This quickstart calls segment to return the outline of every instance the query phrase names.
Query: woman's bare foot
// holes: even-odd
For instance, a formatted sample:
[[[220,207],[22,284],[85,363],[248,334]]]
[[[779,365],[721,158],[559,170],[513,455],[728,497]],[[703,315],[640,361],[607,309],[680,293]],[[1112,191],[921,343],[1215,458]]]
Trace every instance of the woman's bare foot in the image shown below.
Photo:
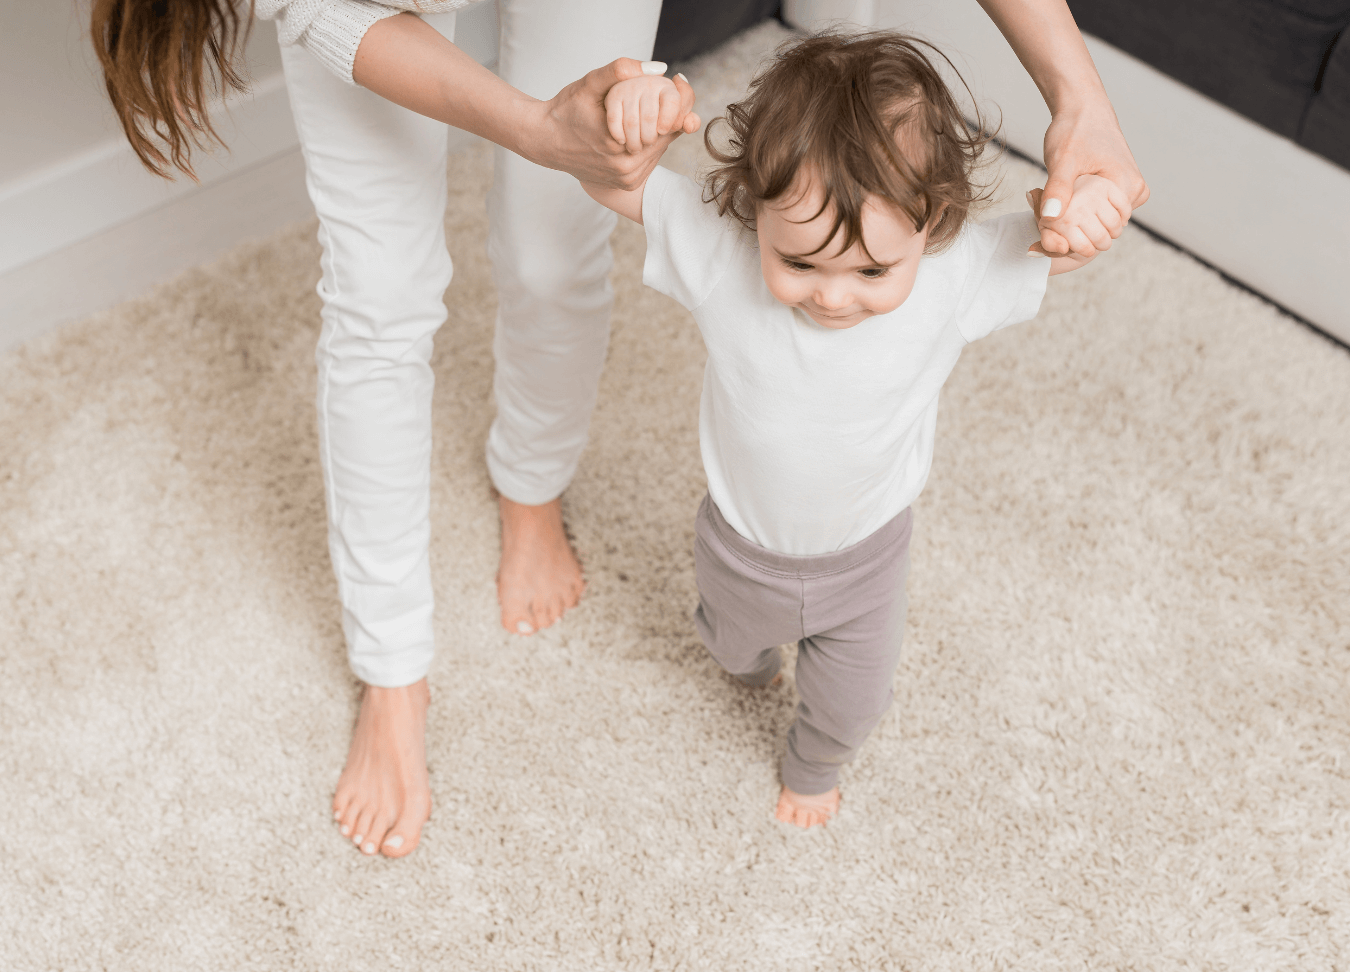
[[[500,495],[499,504],[502,531],[501,558],[497,579],[503,626],[511,632],[528,635],[551,625],[578,602],[585,586],[581,568],[568,540],[562,522],[560,499],[538,506],[522,505]]]
[[[338,783],[333,805],[342,835],[351,839],[364,854],[372,855],[378,851],[389,857],[402,857],[417,847],[422,826],[429,818],[431,806],[423,736],[430,693],[425,678],[413,684],[402,688],[365,687],[346,765]]]
[[[825,793],[817,795],[805,795],[796,793],[783,785],[775,814],[778,820],[804,828],[808,828],[817,825],[823,825],[837,812],[841,799],[838,787],[833,788]]]

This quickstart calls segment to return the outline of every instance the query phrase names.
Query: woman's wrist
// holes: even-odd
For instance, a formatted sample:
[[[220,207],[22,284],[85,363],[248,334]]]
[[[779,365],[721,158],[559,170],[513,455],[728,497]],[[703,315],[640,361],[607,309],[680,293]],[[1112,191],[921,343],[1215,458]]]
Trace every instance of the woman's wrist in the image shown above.
[[[1092,113],[1096,111],[1114,112],[1103,84],[1089,60],[1089,70],[1076,72],[1073,76],[1057,73],[1038,84],[1052,116]]]
[[[1092,108],[1108,99],[1094,64],[1065,0],[978,0],[1000,30],[1037,86],[1052,113]]]
[[[472,87],[480,89],[467,91],[457,78],[444,78],[441,88],[441,96],[448,113],[457,117],[451,124],[469,131],[530,161],[539,161],[537,149],[539,133],[543,131],[546,118],[547,102],[528,96],[491,73],[488,77],[475,78]]]
[[[509,131],[502,134],[508,141],[498,142],[527,160],[548,168],[559,168],[556,148],[560,139],[558,126],[554,117],[552,102],[530,98],[514,107],[514,118]]]

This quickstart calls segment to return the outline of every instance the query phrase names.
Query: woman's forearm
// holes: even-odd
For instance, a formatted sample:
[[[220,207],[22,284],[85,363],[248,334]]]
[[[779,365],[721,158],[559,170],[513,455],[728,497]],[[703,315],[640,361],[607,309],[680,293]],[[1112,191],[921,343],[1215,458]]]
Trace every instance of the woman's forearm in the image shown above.
[[[1090,257],[1093,246],[1067,218],[1077,179],[1085,175],[1100,175],[1124,193],[1124,202],[1131,211],[1148,200],[1149,190],[1130,151],[1092,59],[1065,0],[977,0],[1003,34],[1038,87],[1053,117],[1044,139],[1044,155],[1048,176],[1039,222],[1042,233],[1041,248],[1048,254],[1066,253],[1070,247],[1069,236],[1084,243],[1074,252]]]
[[[404,107],[481,136],[537,164],[563,171],[596,186],[630,190],[640,186],[667,146],[684,128],[675,130],[638,152],[630,152],[608,134],[604,98],[614,84],[643,74],[643,62],[622,58],[597,68],[544,101],[527,96],[493,74],[417,17],[404,13],[375,23],[366,33],[356,53],[353,75],[357,83]],[[682,97],[683,127],[697,126],[692,88],[677,83]]]
[[[1079,108],[1086,104],[1107,98],[1100,78],[1065,0],[977,0],[1005,37],[1036,84],[1052,113]]]
[[[544,104],[510,86],[415,15],[402,14],[376,22],[366,33],[356,53],[352,74],[356,82],[385,98],[411,110],[481,136],[528,158],[533,158],[527,133],[538,126]]]

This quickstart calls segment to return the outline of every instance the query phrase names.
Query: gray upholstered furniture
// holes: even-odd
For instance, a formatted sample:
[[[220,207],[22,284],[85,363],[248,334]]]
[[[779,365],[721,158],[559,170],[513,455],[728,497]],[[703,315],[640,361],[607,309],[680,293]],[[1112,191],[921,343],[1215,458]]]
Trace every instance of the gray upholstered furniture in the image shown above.
[[[1079,27],[1274,132],[1350,170],[1350,0],[1068,0]]]

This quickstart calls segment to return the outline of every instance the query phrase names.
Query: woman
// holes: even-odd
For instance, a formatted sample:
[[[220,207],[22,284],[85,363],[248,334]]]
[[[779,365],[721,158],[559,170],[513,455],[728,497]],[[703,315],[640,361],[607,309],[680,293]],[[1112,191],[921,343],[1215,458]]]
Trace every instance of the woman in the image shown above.
[[[648,152],[627,153],[608,137],[602,103],[609,86],[641,72],[652,47],[661,0],[498,0],[501,25],[499,73],[489,72],[453,45],[453,11],[471,0],[253,0],[257,15],[277,22],[286,76],[322,241],[323,326],[317,354],[319,423],[332,561],[337,576],[350,664],[366,688],[333,808],[340,830],[366,854],[405,855],[415,849],[430,811],[423,738],[433,644],[428,521],[433,335],[447,315],[441,299],[452,274],[443,234],[447,124],[479,134],[497,145],[488,242],[499,292],[494,389],[498,409],[486,449],[489,470],[500,497],[502,553],[497,582],[504,626],[527,635],[556,621],[581,596],[583,575],[563,529],[560,500],[583,448],[609,334],[608,239],[616,218],[584,195],[575,179],[625,189],[641,183],[668,141],[699,126],[693,113]],[[192,147],[214,136],[206,110],[212,73],[226,89],[244,86],[233,67],[247,23],[228,0],[95,0],[92,30],[113,104],[138,155],[154,172],[189,171]],[[1092,173],[1111,179],[1139,206],[1148,194],[1064,0],[981,0],[1037,82],[1052,109],[1041,245],[1049,252],[1096,253],[1090,240],[1060,236],[1055,221],[1078,175]],[[693,90],[677,78],[685,112],[693,107]]]

